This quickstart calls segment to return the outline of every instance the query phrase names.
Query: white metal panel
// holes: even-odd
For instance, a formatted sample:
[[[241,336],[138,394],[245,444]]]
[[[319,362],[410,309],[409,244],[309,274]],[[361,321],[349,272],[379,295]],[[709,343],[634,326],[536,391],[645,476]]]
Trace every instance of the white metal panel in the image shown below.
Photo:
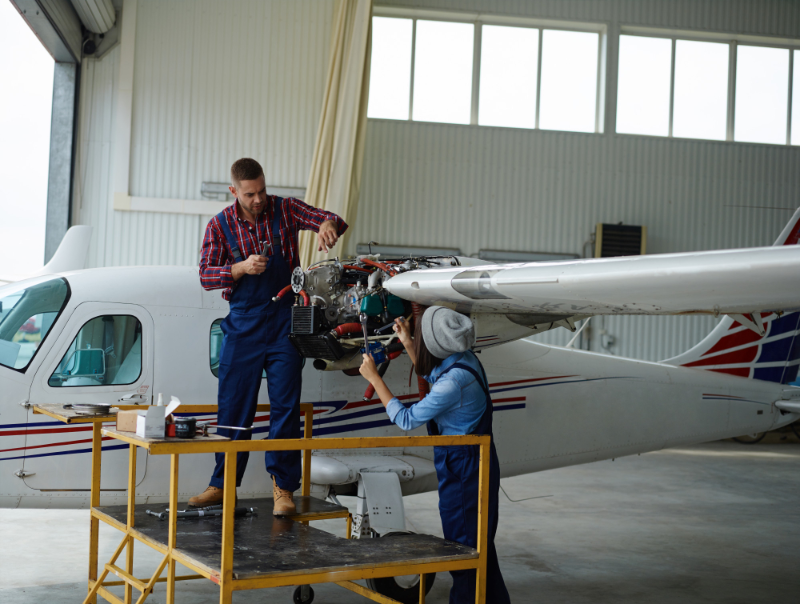
[[[263,164],[269,184],[305,188],[314,143],[326,71],[333,3],[310,0],[240,0],[223,3],[212,0],[141,0],[137,8],[130,185],[130,195],[159,198],[199,199],[201,181],[227,181],[230,164],[241,156],[253,156]],[[76,172],[74,221],[98,226],[87,265],[172,264],[195,265],[208,216],[112,211],[111,206],[116,83],[119,76],[119,47],[99,59],[85,59],[82,80],[79,155]]]
[[[99,34],[107,32],[114,26],[116,19],[116,14],[113,6],[111,0],[71,0],[71,1],[83,24],[88,30],[94,33]]]
[[[397,0],[375,0],[375,5],[489,13],[516,16],[586,21],[616,22],[621,24],[713,31],[721,31],[767,35],[798,37],[798,24],[800,20],[800,3],[781,0],[766,0],[758,2],[750,0],[632,0],[521,0]]]

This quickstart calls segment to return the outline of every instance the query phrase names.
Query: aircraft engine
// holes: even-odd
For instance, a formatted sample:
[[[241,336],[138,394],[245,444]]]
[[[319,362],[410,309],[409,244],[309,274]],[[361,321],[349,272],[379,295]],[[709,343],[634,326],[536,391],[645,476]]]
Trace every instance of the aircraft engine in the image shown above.
[[[370,350],[379,366],[387,366],[390,360],[401,354],[403,347],[397,339],[392,327],[396,318],[402,317],[409,321],[412,315],[412,304],[393,295],[383,288],[383,281],[389,277],[407,271],[438,267],[452,267],[460,264],[456,257],[421,257],[380,260],[378,255],[365,255],[343,261],[335,259],[313,265],[305,271],[297,267],[293,273],[291,286],[287,286],[276,298],[288,295],[290,288],[296,297],[292,312],[292,322],[290,340],[303,357],[314,359],[314,366],[320,370],[342,370],[354,375],[360,365],[362,352],[365,348],[365,332]]]

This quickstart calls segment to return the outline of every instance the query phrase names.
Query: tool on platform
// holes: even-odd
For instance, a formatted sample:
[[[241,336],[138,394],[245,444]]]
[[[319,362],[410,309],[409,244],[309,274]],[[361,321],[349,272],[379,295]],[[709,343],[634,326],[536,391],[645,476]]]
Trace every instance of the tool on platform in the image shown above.
[[[177,510],[177,518],[208,517],[221,516],[223,512],[221,504],[220,506],[211,506],[205,508],[186,510]],[[257,514],[257,507],[236,507],[234,510],[234,516],[241,516]],[[169,516],[169,512],[168,508],[165,512],[154,512],[149,509],[145,512],[149,515],[157,517],[160,520],[166,520]]]
[[[243,431],[252,431],[254,426],[246,427],[239,427],[219,425],[212,424],[209,422],[196,422],[196,430],[197,434],[201,434],[203,436],[208,436],[209,432],[208,431],[209,428],[225,429]]]

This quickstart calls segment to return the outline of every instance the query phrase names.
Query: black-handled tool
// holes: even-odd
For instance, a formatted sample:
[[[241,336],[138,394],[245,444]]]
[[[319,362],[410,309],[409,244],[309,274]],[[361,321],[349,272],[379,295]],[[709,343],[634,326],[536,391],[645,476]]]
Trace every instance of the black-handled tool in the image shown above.
[[[220,516],[224,513],[220,506],[210,506],[211,509],[200,508],[192,510],[178,510],[176,514],[178,518],[204,517],[207,516]],[[234,516],[240,516],[253,514],[257,514],[257,507],[236,507],[234,510]],[[166,520],[169,516],[168,512],[156,513],[146,509],[147,514],[158,517],[161,520]]]

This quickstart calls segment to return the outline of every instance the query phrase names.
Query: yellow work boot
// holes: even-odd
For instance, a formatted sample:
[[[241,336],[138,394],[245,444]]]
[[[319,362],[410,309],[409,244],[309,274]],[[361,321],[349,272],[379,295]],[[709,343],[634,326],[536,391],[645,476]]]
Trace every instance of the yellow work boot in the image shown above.
[[[274,500],[273,515],[278,516],[286,516],[295,514],[296,508],[293,499],[293,493],[278,486],[273,475],[273,496]]]
[[[189,499],[188,504],[191,507],[199,507],[197,508],[207,507],[215,505],[219,505],[223,503],[223,489],[212,486],[210,486],[202,493]],[[238,497],[235,497],[235,501],[238,501]]]

